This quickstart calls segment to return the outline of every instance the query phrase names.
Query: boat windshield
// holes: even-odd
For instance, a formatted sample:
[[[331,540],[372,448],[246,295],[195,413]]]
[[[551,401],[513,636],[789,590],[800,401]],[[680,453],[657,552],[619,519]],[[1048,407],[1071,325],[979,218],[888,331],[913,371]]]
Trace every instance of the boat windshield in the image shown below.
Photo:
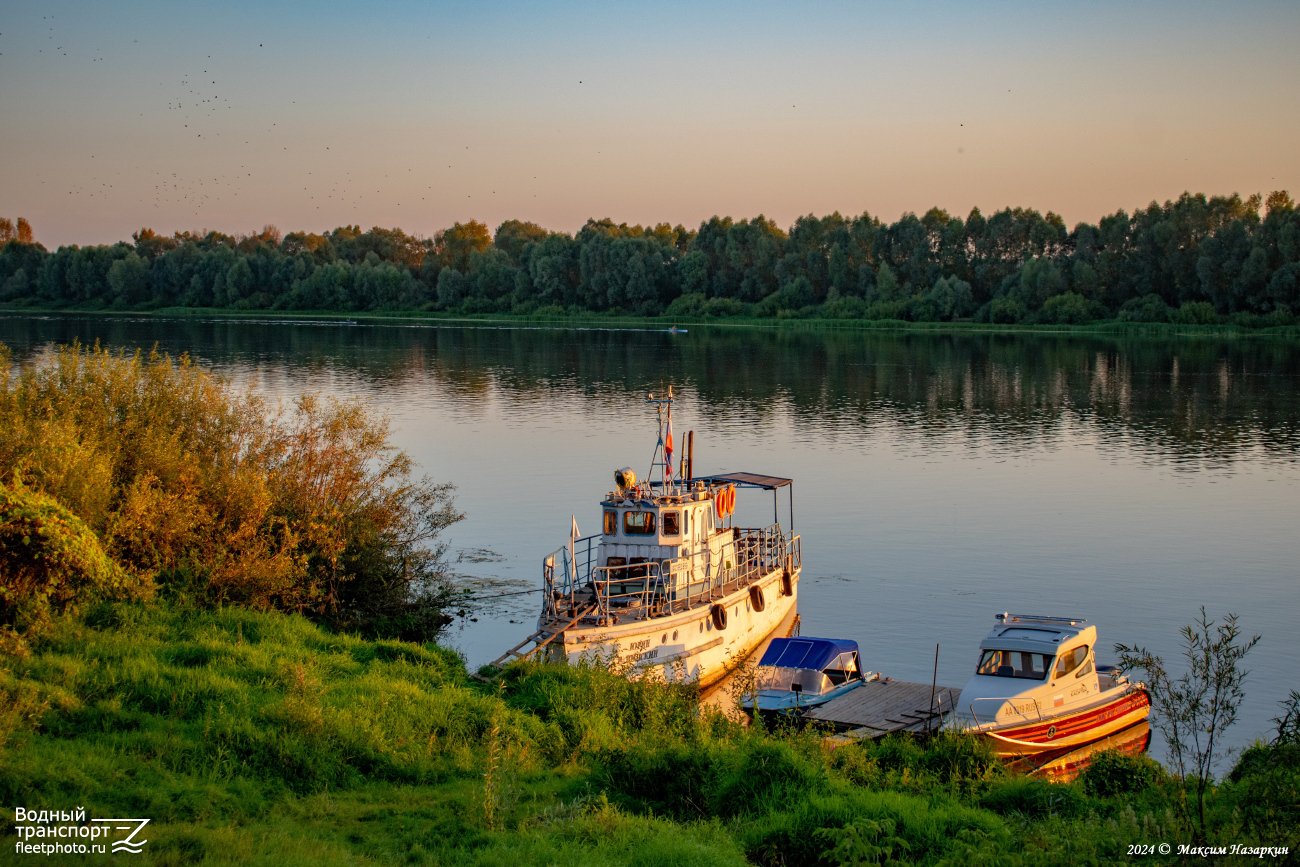
[[[835,686],[822,672],[811,669],[802,669],[772,666],[761,666],[757,669],[755,687],[759,691],[797,691],[807,696],[819,696],[831,690]]]
[[[978,675],[1023,678],[1041,680],[1045,679],[1052,657],[1044,654],[1018,651],[985,650],[982,655],[977,670]]]
[[[824,672],[834,685],[840,685],[858,676],[857,654],[853,652],[846,652],[840,654],[825,667]]]

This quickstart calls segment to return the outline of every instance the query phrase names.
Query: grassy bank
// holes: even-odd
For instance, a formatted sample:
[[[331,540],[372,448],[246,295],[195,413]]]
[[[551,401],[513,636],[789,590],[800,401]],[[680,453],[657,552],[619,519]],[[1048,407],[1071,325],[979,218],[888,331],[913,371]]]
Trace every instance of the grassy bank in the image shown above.
[[[297,615],[232,607],[210,611],[140,602],[99,604],[76,616],[59,617],[26,659],[10,657],[0,672],[0,799],[11,808],[67,810],[83,805],[89,817],[150,817],[141,864],[764,864],[1077,864],[1127,861],[1130,843],[1192,843],[1201,835],[1187,814],[1185,789],[1149,760],[1114,758],[1097,763],[1076,784],[1060,785],[1009,775],[980,747],[952,737],[923,748],[906,740],[829,749],[817,734],[764,734],[700,709],[691,687],[633,683],[600,670],[520,664],[492,685],[469,680],[458,656],[435,645],[368,640],[327,630]],[[1213,843],[1300,845],[1300,759],[1295,748],[1257,748],[1247,754],[1236,776],[1214,787],[1205,839]],[[4,846],[14,847],[14,823],[6,822]],[[78,863],[107,862],[106,856],[69,856]]]
[[[1095,335],[1147,338],[1260,338],[1300,340],[1300,325],[1251,328],[1232,324],[1139,323],[1112,319],[1072,325],[994,323],[966,321],[918,322],[893,319],[875,320],[817,317],[793,318],[657,316],[642,317],[584,312],[533,314],[488,313],[471,315],[423,310],[402,310],[343,313],[335,311],[242,311],[219,308],[169,307],[136,311],[93,309],[17,307],[0,304],[0,315],[43,315],[92,316],[108,318],[133,317],[226,319],[238,321],[322,321],[368,323],[411,323],[519,327],[572,327],[630,329],[660,329],[697,327],[813,331],[826,330],[948,335]]]

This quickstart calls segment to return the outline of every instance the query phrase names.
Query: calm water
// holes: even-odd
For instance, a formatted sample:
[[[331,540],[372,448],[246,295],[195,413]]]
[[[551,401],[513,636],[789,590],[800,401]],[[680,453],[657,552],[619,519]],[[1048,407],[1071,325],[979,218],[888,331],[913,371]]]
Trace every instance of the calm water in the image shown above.
[[[868,666],[898,679],[929,680],[938,641],[940,684],[963,685],[995,611],[1081,616],[1098,625],[1103,663],[1115,642],[1143,644],[1169,659],[1179,652],[1178,631],[1204,605],[1212,616],[1235,611],[1245,631],[1265,636],[1249,659],[1248,701],[1232,739],[1241,743],[1268,732],[1277,701],[1299,685],[1300,635],[1293,624],[1300,607],[1296,519],[1300,509],[1300,346],[1259,341],[1183,342],[1035,337],[782,333],[699,327],[675,336],[665,332],[129,319],[0,317],[0,338],[20,359],[72,338],[132,348],[160,344],[287,398],[306,390],[361,397],[391,414],[399,442],[436,478],[459,486],[458,505],[470,516],[450,533],[459,573],[497,592],[540,586],[540,558],[566,541],[571,513],[585,533],[598,529],[598,503],[617,467],[647,468],[656,429],[644,393],[671,382],[680,398],[674,413],[678,431],[696,430],[696,472],[745,470],[792,477],[805,570],[799,601],[804,634],[856,638]],[[531,630],[538,596],[507,597],[463,623],[449,636],[473,666],[488,661]],[[753,521],[771,520],[771,499],[753,495]]]

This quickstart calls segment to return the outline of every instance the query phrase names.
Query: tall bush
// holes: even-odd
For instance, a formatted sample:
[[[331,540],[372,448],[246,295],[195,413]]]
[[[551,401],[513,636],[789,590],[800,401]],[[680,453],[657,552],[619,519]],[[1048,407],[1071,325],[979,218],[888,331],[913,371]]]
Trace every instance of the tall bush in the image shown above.
[[[415,477],[412,459],[389,443],[389,421],[359,402],[302,396],[289,408],[273,406],[251,389],[195,367],[187,357],[117,353],[75,345],[63,347],[12,374],[7,352],[0,348],[0,483],[41,493],[62,505],[97,536],[105,553],[144,586],[159,584],[200,604],[231,603],[306,612],[338,620],[350,628],[374,629],[427,640],[442,626],[441,606],[450,592],[441,567],[440,531],[461,518],[452,501],[452,487]]]
[[[1244,695],[1243,683],[1248,673],[1241,663],[1261,638],[1256,636],[1243,640],[1235,614],[1228,614],[1220,624],[1208,618],[1203,606],[1197,622],[1182,628],[1185,672],[1176,678],[1169,674],[1162,658],[1140,647],[1115,644],[1122,671],[1142,673],[1155,711],[1155,724],[1168,745],[1171,768],[1180,776],[1193,776],[1196,787],[1198,812],[1201,828],[1205,829],[1205,795],[1210,783],[1215,763],[1228,755],[1223,742],[1226,730],[1234,724]]]

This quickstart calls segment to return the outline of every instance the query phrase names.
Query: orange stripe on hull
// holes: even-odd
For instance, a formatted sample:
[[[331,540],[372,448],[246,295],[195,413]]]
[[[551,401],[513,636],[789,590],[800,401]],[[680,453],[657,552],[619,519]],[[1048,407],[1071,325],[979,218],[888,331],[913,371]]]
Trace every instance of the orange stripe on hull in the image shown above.
[[[1026,755],[1089,743],[1145,720],[1149,714],[1150,700],[1145,690],[1136,689],[1102,705],[1075,712],[1047,718],[1029,725],[1021,724],[978,732],[990,742],[996,753],[1003,756]]]

